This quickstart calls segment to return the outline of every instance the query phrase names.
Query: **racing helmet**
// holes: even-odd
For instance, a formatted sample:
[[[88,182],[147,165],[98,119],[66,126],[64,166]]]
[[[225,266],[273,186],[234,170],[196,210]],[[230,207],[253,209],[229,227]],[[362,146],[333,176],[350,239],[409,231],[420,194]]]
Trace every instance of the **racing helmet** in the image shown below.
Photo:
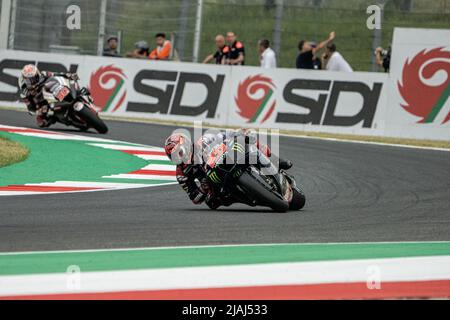
[[[182,163],[187,164],[191,162],[192,156],[192,151],[193,147],[191,141],[188,136],[182,133],[174,133],[167,138],[165,142],[165,152],[169,159],[177,164],[181,164]]]
[[[31,90],[35,88],[37,84],[39,84],[40,81],[42,77],[41,73],[36,66],[32,64],[27,64],[29,65],[26,65],[22,68],[21,73],[20,81],[25,85],[27,89]]]

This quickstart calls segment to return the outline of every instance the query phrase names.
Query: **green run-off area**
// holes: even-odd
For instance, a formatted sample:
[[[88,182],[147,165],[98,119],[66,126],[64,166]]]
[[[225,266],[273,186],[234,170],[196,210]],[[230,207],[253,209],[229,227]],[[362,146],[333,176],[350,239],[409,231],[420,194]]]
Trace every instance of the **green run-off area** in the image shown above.
[[[137,157],[115,150],[106,149],[89,145],[86,141],[66,140],[55,140],[21,135],[5,132],[0,132],[0,136],[2,136],[18,142],[29,148],[30,152],[28,160],[0,169],[0,186],[5,186],[15,184],[36,183],[62,181],[97,181],[108,175],[126,173],[143,167],[149,162]]]

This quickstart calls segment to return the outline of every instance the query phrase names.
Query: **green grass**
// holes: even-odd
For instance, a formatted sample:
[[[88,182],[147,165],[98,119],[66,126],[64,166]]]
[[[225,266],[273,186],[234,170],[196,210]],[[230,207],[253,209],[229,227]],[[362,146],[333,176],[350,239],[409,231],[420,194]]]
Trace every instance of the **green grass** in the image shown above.
[[[29,150],[20,144],[7,139],[0,136],[0,168],[25,160],[29,154]]]

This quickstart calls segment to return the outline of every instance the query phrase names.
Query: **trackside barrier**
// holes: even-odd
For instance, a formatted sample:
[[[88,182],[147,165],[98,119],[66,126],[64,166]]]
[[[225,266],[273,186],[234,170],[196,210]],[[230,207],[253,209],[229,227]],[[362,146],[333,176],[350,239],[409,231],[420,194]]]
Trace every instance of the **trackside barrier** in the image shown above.
[[[116,116],[181,121],[201,120],[214,125],[227,125],[260,128],[273,128],[320,132],[425,139],[450,140],[450,30],[408,29],[397,28],[394,33],[393,52],[390,74],[361,72],[349,73],[287,69],[263,69],[256,67],[223,66],[104,57],[71,55],[6,50],[0,51],[0,105],[19,107],[17,81],[20,69],[26,64],[36,63],[40,69],[61,72],[78,72],[82,83],[90,89],[96,105],[102,113]]]

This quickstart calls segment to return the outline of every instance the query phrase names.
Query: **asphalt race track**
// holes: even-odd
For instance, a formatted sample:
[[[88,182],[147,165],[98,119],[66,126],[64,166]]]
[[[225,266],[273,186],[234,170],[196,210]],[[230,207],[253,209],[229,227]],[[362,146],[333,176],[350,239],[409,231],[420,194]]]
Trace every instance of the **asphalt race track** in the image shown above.
[[[294,166],[291,170],[306,193],[307,205],[303,211],[283,214],[238,205],[212,212],[205,206],[193,206],[180,187],[175,185],[154,188],[57,195],[44,195],[0,197],[0,252],[135,247],[199,245],[215,244],[317,242],[404,241],[429,241],[450,240],[450,152],[294,138],[281,137],[281,155],[294,161]],[[160,125],[107,121],[111,132],[104,137],[160,147],[174,128]],[[34,119],[22,112],[0,110],[0,124],[35,128]],[[62,126],[55,126],[50,130],[65,130],[77,134],[83,134]]]

